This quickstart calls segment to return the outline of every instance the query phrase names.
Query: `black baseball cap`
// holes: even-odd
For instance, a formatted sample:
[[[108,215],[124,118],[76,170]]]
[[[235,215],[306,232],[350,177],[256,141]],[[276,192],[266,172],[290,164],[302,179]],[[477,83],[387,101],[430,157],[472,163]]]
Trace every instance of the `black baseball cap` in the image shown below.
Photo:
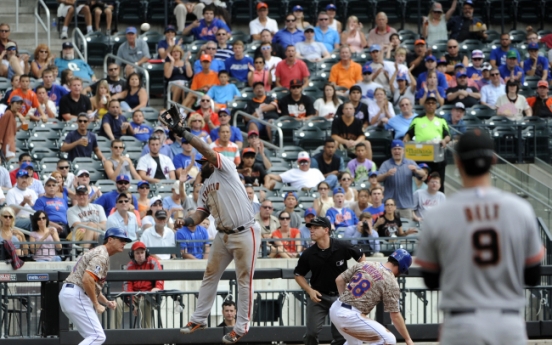
[[[322,226],[322,227],[331,229],[331,224],[328,218],[322,217],[316,216],[318,217],[313,218],[310,222],[306,224],[306,227],[309,228],[313,226]]]
[[[78,186],[77,186],[75,190],[76,192],[76,194],[88,194],[88,190],[86,186],[84,185],[80,185]],[[118,201],[118,198],[117,199]]]
[[[166,211],[164,210],[158,210],[155,214],[155,218],[160,219],[166,219],[168,216]]]
[[[467,175],[472,176],[479,176],[489,171],[495,159],[494,142],[493,140],[487,132],[479,129],[474,129],[463,134],[458,141],[455,147],[455,154],[460,160]]]

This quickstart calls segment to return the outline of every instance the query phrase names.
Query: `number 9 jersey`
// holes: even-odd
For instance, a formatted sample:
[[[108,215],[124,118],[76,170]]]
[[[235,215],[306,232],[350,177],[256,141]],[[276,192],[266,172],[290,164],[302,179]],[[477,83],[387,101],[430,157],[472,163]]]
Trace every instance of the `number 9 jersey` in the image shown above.
[[[525,307],[524,288],[524,268],[539,264],[545,253],[540,238],[535,214],[530,204],[524,200],[510,193],[504,192],[493,187],[465,189],[455,194],[444,203],[428,211],[423,223],[417,248],[415,262],[425,270],[431,272],[440,272],[440,286],[442,293],[440,309],[487,308],[521,308]]]
[[[400,292],[397,280],[392,271],[383,266],[381,262],[365,262],[358,263],[341,274],[341,276],[344,280],[349,282],[346,287],[343,293],[339,298],[339,301],[350,305],[358,309],[364,314],[368,314],[379,302],[383,300],[385,312],[400,312],[399,305]]]

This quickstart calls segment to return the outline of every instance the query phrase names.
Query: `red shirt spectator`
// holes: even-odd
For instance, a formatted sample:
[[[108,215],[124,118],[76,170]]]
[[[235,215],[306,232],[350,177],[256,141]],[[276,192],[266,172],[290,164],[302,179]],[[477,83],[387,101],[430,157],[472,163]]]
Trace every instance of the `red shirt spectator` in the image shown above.
[[[276,79],[276,85],[288,88],[290,87],[290,81],[294,79],[298,79],[303,81],[304,87],[308,86],[308,79],[310,75],[308,68],[304,62],[296,58],[296,54],[295,47],[290,45],[286,49],[286,59],[281,61],[277,64],[275,73]]]

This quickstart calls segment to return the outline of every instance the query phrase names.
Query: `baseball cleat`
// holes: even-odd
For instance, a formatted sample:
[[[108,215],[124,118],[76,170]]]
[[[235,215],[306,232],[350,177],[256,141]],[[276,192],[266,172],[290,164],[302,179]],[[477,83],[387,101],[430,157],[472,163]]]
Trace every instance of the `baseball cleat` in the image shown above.
[[[233,344],[243,337],[243,335],[239,335],[234,331],[232,331],[223,336],[222,341],[223,343],[228,344]]]
[[[189,334],[194,332],[198,330],[203,330],[208,326],[202,324],[194,323],[190,321],[185,327],[180,329],[180,333],[185,334]]]

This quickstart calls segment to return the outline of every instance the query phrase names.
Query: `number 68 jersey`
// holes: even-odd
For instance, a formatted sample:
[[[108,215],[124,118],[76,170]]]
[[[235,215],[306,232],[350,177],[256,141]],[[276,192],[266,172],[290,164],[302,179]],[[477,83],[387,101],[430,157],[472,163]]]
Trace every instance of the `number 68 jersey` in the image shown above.
[[[448,198],[446,202],[428,211],[422,224],[415,262],[425,270],[431,272],[440,272],[440,287],[442,291],[440,309],[483,308],[521,308],[525,306],[524,291],[524,268],[539,264],[545,253],[539,235],[535,213],[530,204],[517,196],[492,187],[465,189]]]
[[[364,314],[368,314],[379,302],[383,300],[385,312],[399,312],[399,306],[400,290],[396,278],[393,273],[379,262],[365,262],[367,261],[356,264],[341,274],[342,278],[348,283],[343,294],[338,298],[342,302],[351,305],[359,310]]]

